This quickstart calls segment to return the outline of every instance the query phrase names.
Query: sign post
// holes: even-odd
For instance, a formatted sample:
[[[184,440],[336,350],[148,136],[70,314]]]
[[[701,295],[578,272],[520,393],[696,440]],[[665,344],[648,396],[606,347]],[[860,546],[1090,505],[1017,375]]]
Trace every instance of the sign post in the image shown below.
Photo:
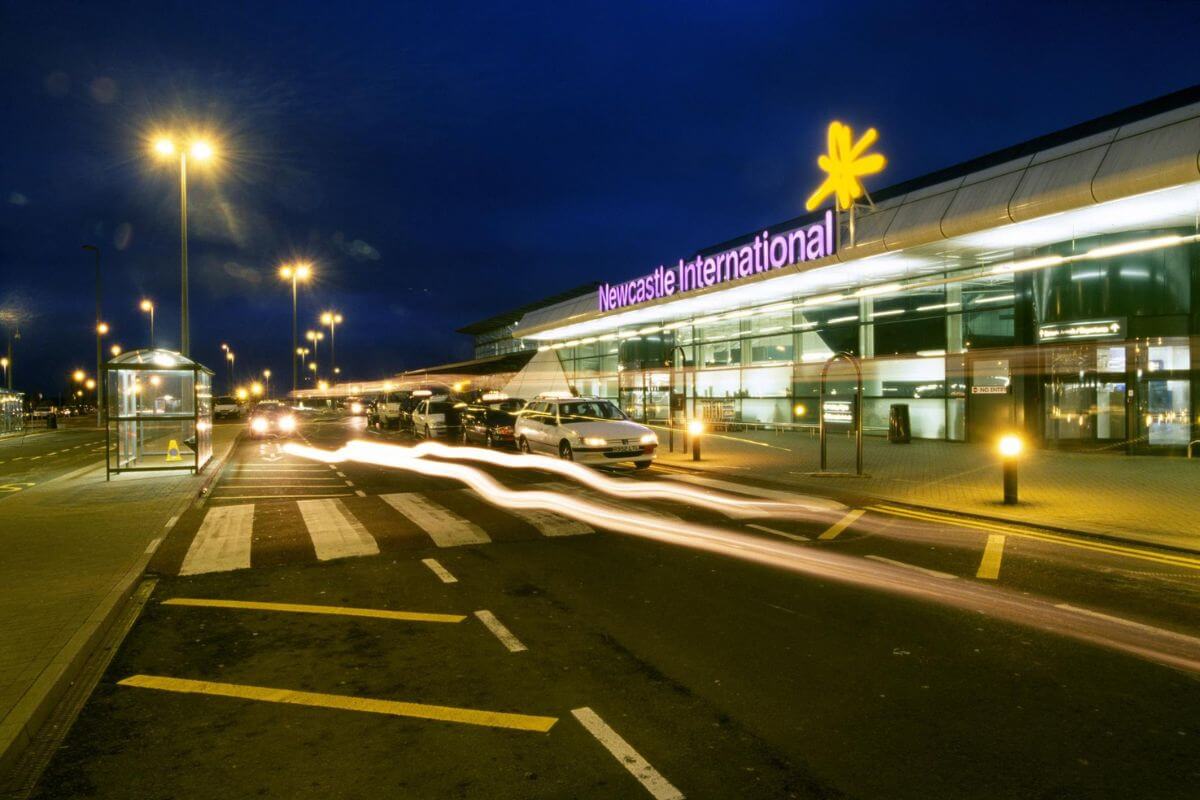
[[[821,473],[827,473],[827,439],[829,425],[851,425],[855,433],[856,459],[856,475],[862,477],[863,471],[862,398],[864,390],[861,364],[858,358],[852,354],[843,351],[835,354],[825,361],[821,371],[819,403],[819,429],[820,469]],[[852,400],[826,400],[826,387],[829,369],[837,360],[845,360],[853,366],[856,374],[856,390]]]

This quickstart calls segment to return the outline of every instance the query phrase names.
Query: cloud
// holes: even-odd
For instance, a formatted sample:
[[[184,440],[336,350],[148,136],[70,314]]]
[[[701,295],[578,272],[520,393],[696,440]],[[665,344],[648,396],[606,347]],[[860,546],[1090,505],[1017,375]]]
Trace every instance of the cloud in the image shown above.
[[[262,276],[260,272],[252,267],[244,266],[231,261],[224,263],[223,268],[224,272],[231,277],[257,286],[262,280]]]
[[[21,192],[13,191],[8,195],[8,202],[13,205],[20,206],[27,205],[29,201],[28,197]]]
[[[98,103],[107,105],[113,103],[118,94],[118,87],[116,83],[113,79],[106,76],[102,76],[94,79],[90,84],[89,91],[93,99]]]
[[[342,232],[338,231],[333,236],[333,242],[338,249],[357,261],[378,261],[381,257],[380,252],[374,247],[361,239],[357,239],[347,242]]]

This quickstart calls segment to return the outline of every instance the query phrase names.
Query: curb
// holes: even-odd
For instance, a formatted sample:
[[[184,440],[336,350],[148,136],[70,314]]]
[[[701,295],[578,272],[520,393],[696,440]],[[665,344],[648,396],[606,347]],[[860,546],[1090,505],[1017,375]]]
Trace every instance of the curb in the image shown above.
[[[14,766],[72,684],[87,661],[132,597],[150,561],[161,544],[170,533],[170,528],[152,548],[147,549],[101,600],[86,620],[50,662],[0,723],[0,775],[6,775]],[[194,495],[189,493],[172,508],[171,529],[178,523],[178,518],[194,503],[202,502],[206,498],[208,490],[232,455],[242,436],[238,433],[223,456],[215,463]]]
[[[871,498],[877,502],[885,503],[904,508],[999,524],[1014,525],[1125,546],[1135,546],[1193,557],[1200,555],[1200,545],[1194,548],[1131,538],[1100,532],[1026,521],[1007,517],[990,515],[933,505],[922,504],[899,500],[860,489],[857,494]],[[656,462],[655,466],[701,475],[718,473],[726,478],[738,478],[739,474],[717,469],[703,469],[667,462]],[[770,487],[794,493],[803,493],[803,487],[755,477],[758,481]],[[856,493],[849,489],[850,494]]]

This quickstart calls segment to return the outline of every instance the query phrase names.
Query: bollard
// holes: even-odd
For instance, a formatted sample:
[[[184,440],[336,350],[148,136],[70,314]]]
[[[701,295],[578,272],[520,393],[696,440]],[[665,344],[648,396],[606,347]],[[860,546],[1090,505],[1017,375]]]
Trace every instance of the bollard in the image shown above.
[[[999,450],[1002,461],[1003,491],[1003,503],[1007,505],[1014,505],[1018,503],[1018,458],[1023,447],[1022,441],[1017,435],[1006,435],[999,440]]]
[[[692,452],[692,460],[697,461],[701,460],[701,435],[704,429],[703,423],[699,421],[694,420],[689,423],[688,428],[690,436]]]

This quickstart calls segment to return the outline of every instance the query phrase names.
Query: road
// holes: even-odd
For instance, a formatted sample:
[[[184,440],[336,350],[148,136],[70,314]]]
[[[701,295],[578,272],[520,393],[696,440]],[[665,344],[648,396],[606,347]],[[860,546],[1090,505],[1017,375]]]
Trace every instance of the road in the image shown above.
[[[852,498],[816,499],[803,512],[731,514],[667,500],[614,500],[561,475],[488,466],[480,469],[514,490],[548,489],[563,499],[600,502],[624,533],[558,515],[496,508],[458,481],[351,461],[327,464],[244,440],[225,467],[205,503],[182,517],[152,559],[153,594],[37,788],[35,797],[788,798],[1194,797],[1200,781],[1200,558],[890,508]],[[736,494],[743,501],[780,499],[753,482],[698,485],[697,476],[657,467],[645,473],[608,473],[621,486],[669,485]],[[360,419],[306,423],[301,438],[327,451],[355,438],[410,446],[403,434],[363,434]]]
[[[78,470],[103,464],[105,449],[105,431],[88,426],[75,425],[54,430],[33,430],[23,435],[10,436],[0,439],[0,501],[21,491],[73,473]]]

